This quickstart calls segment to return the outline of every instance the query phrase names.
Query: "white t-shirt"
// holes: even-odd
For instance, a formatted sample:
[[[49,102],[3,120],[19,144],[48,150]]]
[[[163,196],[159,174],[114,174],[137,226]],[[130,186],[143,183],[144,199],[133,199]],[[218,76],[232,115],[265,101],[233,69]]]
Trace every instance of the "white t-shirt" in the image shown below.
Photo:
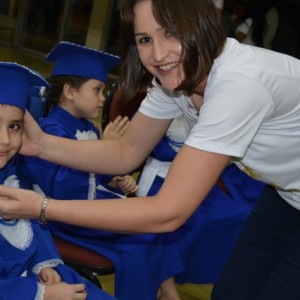
[[[151,117],[159,119],[172,119],[184,114],[191,128],[191,132],[185,143],[191,147],[231,156],[239,167],[255,178],[275,186],[283,198],[293,206],[300,210],[300,61],[292,57],[265,49],[241,44],[235,40],[228,38],[223,52],[215,61],[209,75],[204,97],[204,101],[198,116],[198,112],[184,92],[168,92],[162,89],[154,82],[155,86],[151,88],[140,108],[140,112]]]

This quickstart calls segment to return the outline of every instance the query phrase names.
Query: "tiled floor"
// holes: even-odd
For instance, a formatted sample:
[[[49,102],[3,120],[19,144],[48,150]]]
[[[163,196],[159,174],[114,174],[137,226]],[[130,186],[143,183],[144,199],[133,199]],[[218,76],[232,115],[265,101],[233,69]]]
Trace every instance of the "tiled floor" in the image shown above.
[[[46,77],[50,76],[51,68],[51,64],[45,61],[42,56],[11,48],[3,46],[0,46],[0,61],[5,61],[16,62],[31,68],[37,71]],[[181,296],[182,300],[209,300],[211,291],[211,285],[204,285],[186,284],[184,285],[177,285],[179,292]],[[100,278],[104,290],[113,295],[114,287],[114,275],[107,275]]]
[[[210,298],[211,291],[212,285],[209,284],[205,285],[187,284],[183,284],[185,285],[177,285],[178,290],[181,297],[181,300],[209,300]],[[114,287],[114,276],[112,275],[104,275],[106,276],[101,276],[100,279],[103,289],[104,290],[110,294],[113,295]]]

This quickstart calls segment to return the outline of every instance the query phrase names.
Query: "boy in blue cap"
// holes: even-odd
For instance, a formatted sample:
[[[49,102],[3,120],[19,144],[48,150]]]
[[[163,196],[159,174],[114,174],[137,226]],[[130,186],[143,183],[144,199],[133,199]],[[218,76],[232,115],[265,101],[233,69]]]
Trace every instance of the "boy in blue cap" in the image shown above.
[[[105,100],[103,93],[107,79],[108,71],[119,63],[119,57],[72,43],[63,41],[56,45],[45,58],[54,64],[49,80],[51,88],[47,96],[46,110],[50,112],[41,120],[40,125],[46,133],[71,139],[100,139],[100,132],[89,119],[97,118]],[[160,285],[167,279],[182,271],[183,267],[176,247],[169,239],[168,235],[147,234],[143,235],[133,235],[119,234],[84,228],[50,221],[49,228],[53,234],[71,242],[85,247],[108,257],[115,263],[115,294],[118,299],[139,300],[151,300],[156,298]],[[42,193],[50,197],[62,199],[82,199],[93,200],[110,199],[123,196],[118,193],[116,189],[111,190],[108,184],[114,176],[83,172],[55,164],[34,157],[26,157],[24,166],[30,177],[34,178]],[[117,176],[114,187],[121,189],[126,193],[135,192],[137,188],[136,183],[130,180],[131,176]],[[127,118],[120,122],[128,123]]]
[[[107,295],[91,283],[87,282],[71,269],[64,265],[48,230],[37,222],[26,219],[5,219],[0,216],[0,283],[1,299],[43,300],[108,299],[114,298]],[[24,111],[29,105],[31,86],[42,87],[47,87],[48,83],[41,75],[19,64],[6,62],[0,62],[0,179],[0,184],[20,188],[30,188],[29,182],[20,176],[18,165],[18,155],[22,142],[22,131]]]

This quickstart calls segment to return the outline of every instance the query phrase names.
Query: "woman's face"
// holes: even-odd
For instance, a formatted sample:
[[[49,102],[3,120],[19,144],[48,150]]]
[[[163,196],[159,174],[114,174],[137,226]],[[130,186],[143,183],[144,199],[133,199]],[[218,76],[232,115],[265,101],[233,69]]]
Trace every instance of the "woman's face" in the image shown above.
[[[173,90],[178,87],[182,80],[184,75],[182,64],[180,61],[180,57],[182,49],[179,41],[175,37],[168,34],[156,21],[152,13],[151,4],[151,0],[141,0],[136,3],[134,8],[135,18],[135,39],[140,59],[144,67],[152,74],[159,79],[160,82],[163,87],[169,90]]]
[[[2,104],[0,106],[0,169],[6,166],[6,165],[16,154],[20,150],[22,142],[23,117],[24,114],[21,108],[14,106]]]

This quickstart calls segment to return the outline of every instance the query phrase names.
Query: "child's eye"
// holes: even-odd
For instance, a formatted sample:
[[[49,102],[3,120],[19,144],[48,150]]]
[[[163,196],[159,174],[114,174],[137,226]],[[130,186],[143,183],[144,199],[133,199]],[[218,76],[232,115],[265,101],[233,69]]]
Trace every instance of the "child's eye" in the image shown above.
[[[22,128],[21,124],[17,123],[14,123],[10,124],[9,128],[15,131],[20,130]]]
[[[103,93],[104,88],[100,87],[102,88],[99,87],[95,89],[95,90],[97,94],[102,93]]]

